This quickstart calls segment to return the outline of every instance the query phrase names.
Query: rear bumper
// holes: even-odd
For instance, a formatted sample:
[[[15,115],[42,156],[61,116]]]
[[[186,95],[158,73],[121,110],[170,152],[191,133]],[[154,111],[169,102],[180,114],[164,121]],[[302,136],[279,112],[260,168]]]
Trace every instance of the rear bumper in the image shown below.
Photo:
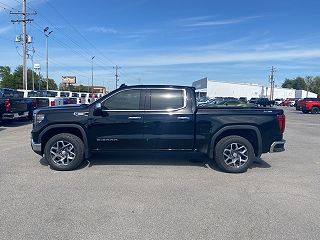
[[[33,151],[38,154],[42,156],[42,148],[41,143],[34,143],[33,139],[31,139],[31,146]]]
[[[280,140],[282,141],[276,141],[271,144],[270,151],[269,151],[270,153],[281,152],[285,151],[285,150],[284,146],[286,141],[284,140]]]
[[[17,113],[3,113],[2,118],[4,120],[12,120],[21,118],[28,117],[29,115],[29,111],[25,111],[27,112]]]

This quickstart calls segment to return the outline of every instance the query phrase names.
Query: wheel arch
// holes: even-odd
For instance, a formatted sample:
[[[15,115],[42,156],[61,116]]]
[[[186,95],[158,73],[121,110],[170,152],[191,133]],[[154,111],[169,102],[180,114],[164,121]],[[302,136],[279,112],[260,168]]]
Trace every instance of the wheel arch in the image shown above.
[[[55,135],[62,133],[68,133],[77,136],[83,141],[84,145],[85,158],[88,158],[90,153],[89,151],[88,144],[87,136],[85,131],[84,128],[79,125],[75,124],[56,124],[46,127],[41,133],[40,132],[39,139],[41,143],[41,151],[43,154],[45,146],[49,139]]]
[[[249,141],[252,145],[254,149],[255,155],[256,157],[260,157],[262,153],[262,139],[260,131],[256,126],[248,125],[233,125],[229,126],[226,126],[222,128],[218,131],[211,137],[211,141],[209,146],[208,153],[209,157],[213,157],[214,149],[216,145],[222,138],[233,135],[237,135],[243,137]]]

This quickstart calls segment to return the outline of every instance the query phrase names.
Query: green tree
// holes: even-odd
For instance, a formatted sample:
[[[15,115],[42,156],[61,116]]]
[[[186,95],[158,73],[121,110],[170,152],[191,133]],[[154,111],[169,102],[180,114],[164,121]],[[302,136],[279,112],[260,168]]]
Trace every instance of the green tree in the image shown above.
[[[6,66],[0,66],[0,80],[1,78],[0,85],[2,87],[11,88],[12,86],[13,78],[13,74],[12,76],[10,67]]]
[[[11,73],[11,71],[10,67],[6,66],[0,66],[0,86],[3,87],[18,89],[22,89],[23,87],[23,67],[19,66],[15,69],[13,73]],[[34,84],[35,90],[43,90],[47,88],[47,83],[45,79],[40,75],[40,76],[30,69],[28,69],[27,72],[27,77],[28,81],[27,85],[28,89],[33,89],[33,82],[32,75],[33,73],[34,80]],[[48,83],[50,91],[51,90],[57,90],[58,86],[57,85],[53,79],[49,79]]]
[[[298,90],[307,90],[307,85],[304,78],[300,77],[296,77],[295,79],[285,79],[284,83],[282,85],[283,88],[290,88]]]

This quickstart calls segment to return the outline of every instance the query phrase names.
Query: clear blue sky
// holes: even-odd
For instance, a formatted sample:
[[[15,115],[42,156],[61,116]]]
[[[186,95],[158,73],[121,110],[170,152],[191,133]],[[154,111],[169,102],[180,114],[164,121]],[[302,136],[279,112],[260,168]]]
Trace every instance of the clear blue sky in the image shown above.
[[[310,75],[320,75],[320,1],[312,0],[286,0],[282,1],[230,0],[219,1],[213,0],[182,1],[178,0],[108,0],[102,1],[28,0],[29,11],[37,10],[38,14],[31,17],[35,20],[28,26],[28,33],[34,37],[33,45],[36,51],[34,61],[41,64],[43,74],[45,70],[45,41],[42,29],[48,25],[53,32],[49,40],[49,76],[59,82],[61,75],[75,75],[80,83],[87,83],[91,76],[91,56],[97,56],[94,60],[95,84],[105,83],[111,89],[115,88],[113,64],[121,65],[120,80],[128,84],[180,84],[189,85],[195,80],[205,77],[217,80],[237,82],[251,82],[266,85],[272,64],[276,67],[276,84],[280,85],[285,78]],[[21,0],[0,0],[0,65],[8,65],[13,68],[22,63],[18,52],[22,50],[20,45],[13,42],[16,35],[21,33],[21,24],[11,24],[10,20],[18,17],[7,14],[11,7],[21,10]]]

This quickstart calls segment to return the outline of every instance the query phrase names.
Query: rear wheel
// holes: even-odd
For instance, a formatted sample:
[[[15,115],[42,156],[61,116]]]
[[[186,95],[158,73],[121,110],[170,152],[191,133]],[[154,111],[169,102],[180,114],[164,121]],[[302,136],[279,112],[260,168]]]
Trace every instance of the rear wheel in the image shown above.
[[[320,111],[319,107],[315,107],[317,106],[313,107],[312,108],[311,110],[312,114],[319,114],[320,112]]]
[[[252,144],[246,139],[240,136],[234,135],[222,138],[215,146],[215,151],[214,155],[216,164],[218,165],[220,169],[226,172],[233,173],[239,173],[244,172],[250,167],[254,160],[254,150]]]
[[[78,137],[72,134],[62,133],[57,135],[50,138],[45,146],[44,153],[46,159],[51,167],[56,170],[63,171],[72,170],[78,167],[81,162],[83,161],[84,157],[84,145],[82,140]]]

